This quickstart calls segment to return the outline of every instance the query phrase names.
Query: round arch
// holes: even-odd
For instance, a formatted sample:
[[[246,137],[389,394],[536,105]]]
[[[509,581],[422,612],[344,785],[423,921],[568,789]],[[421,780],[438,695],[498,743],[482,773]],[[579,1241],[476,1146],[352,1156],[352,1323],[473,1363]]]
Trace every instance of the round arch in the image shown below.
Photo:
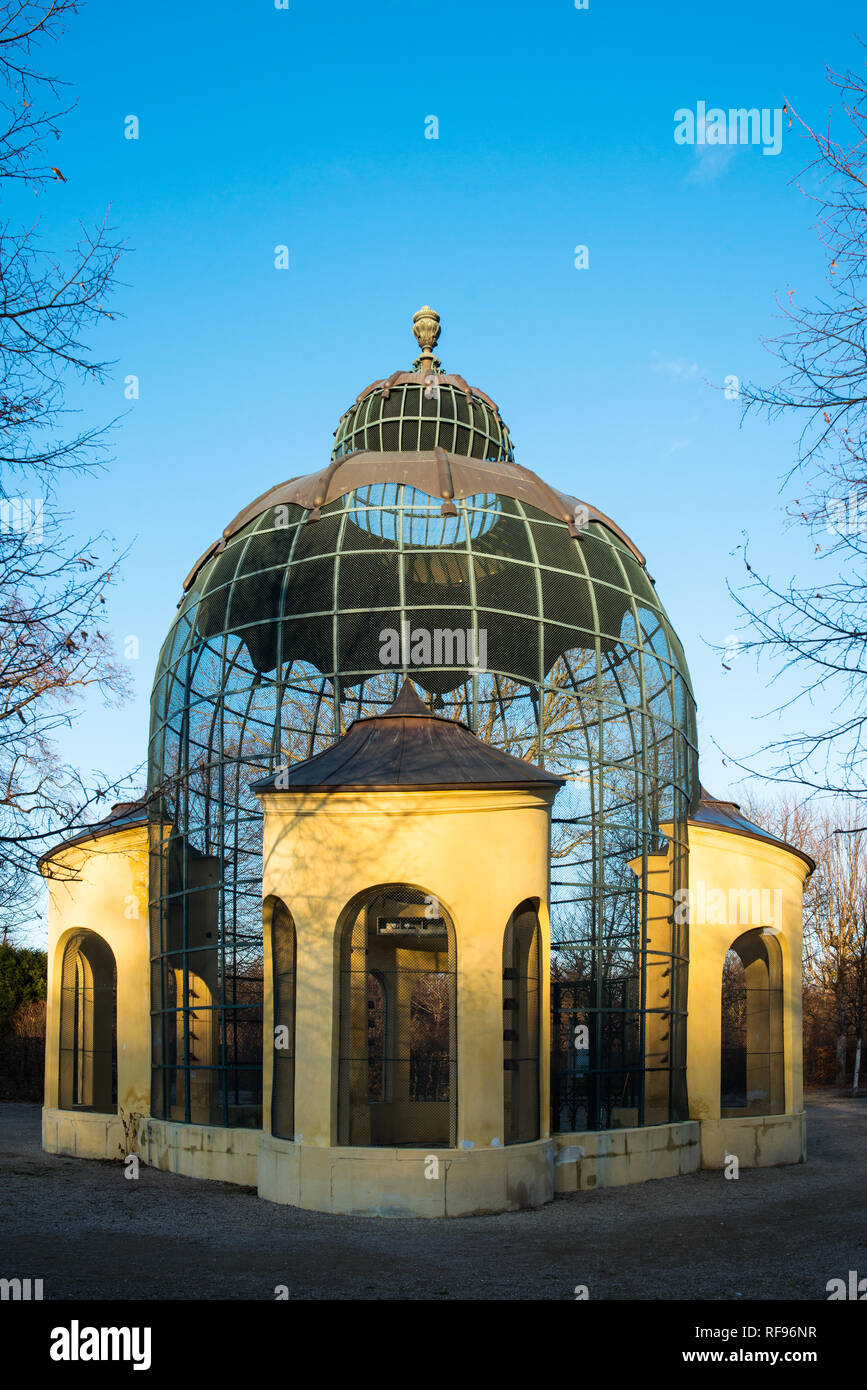
[[[338,1142],[342,1145],[405,1147],[415,1145],[453,1147],[456,1141],[457,1097],[456,1006],[456,933],[451,915],[434,893],[414,883],[376,884],[356,895],[339,915],[336,938],[339,978]]]
[[[776,937],[760,928],[755,928],[741,934],[729,947],[723,964],[721,988],[721,1041],[720,1114],[725,1118],[784,1113],[783,960],[780,944]]]
[[[59,1108],[112,1113],[117,1110],[117,971],[114,953],[103,937],[88,929],[74,929],[59,943],[61,980],[59,1042]]]
[[[511,913],[504,932],[503,947],[503,1036],[504,1068],[503,1075],[504,1136],[506,1145],[537,1140],[540,1136],[540,1123],[541,935],[538,898],[523,900]]]
[[[271,1102],[271,1133],[280,1138],[294,1140],[296,996],[296,976],[297,944],[294,918],[283,899],[270,894],[263,903],[263,937],[266,949],[270,955],[273,998],[273,1064]]]

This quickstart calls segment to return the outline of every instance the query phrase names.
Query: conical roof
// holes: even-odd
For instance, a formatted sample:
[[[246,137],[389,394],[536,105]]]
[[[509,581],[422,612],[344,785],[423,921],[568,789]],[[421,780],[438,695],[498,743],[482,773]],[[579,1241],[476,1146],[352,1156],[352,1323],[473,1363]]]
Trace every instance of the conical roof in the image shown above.
[[[803,859],[808,864],[811,873],[815,868],[815,861],[803,851],[770,833],[743,816],[739,805],[732,801],[717,799],[701,785],[699,804],[695,814],[690,817],[690,821],[719,830],[742,835],[769,843],[785,849]]]
[[[566,779],[482,742],[462,723],[433,714],[420,699],[409,679],[405,681],[393,705],[381,715],[354,721],[345,735],[316,756],[282,769],[251,785],[256,793],[299,790],[416,789],[525,788],[560,788]]]
[[[115,803],[108,814],[101,821],[92,823],[69,837],[59,841],[43,853],[37,861],[39,866],[50,860],[55,853],[106,835],[147,824],[148,820],[148,797],[142,797],[135,800]]]

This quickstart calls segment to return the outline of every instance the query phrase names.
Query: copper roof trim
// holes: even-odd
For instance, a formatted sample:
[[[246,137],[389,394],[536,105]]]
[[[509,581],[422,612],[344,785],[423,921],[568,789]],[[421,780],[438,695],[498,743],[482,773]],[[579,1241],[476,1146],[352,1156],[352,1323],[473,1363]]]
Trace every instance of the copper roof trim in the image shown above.
[[[64,840],[59,841],[39,857],[37,864],[39,868],[60,851],[80,845],[94,839],[125,830],[135,828],[148,822],[148,798],[144,797],[137,800],[115,804],[108,815],[103,820]]]
[[[449,501],[484,493],[499,493],[530,505],[569,526],[571,533],[581,535],[573,520],[578,507],[586,508],[587,520],[598,522],[612,532],[644,567],[645,557],[626,534],[610,517],[576,498],[551,487],[530,470],[518,464],[505,461],[494,462],[453,454],[438,448],[427,451],[360,451],[344,456],[315,473],[290,479],[271,488],[238,513],[225,529],[222,537],[205,552],[184,581],[184,592],[190,588],[201,568],[226,541],[271,507],[282,504],[298,505],[312,513],[359,487],[380,483],[403,483],[429,495]],[[446,468],[451,484],[450,494],[445,491],[443,479]]]
[[[689,822],[771,844],[784,849],[799,857],[807,864],[810,874],[816,869],[816,863],[807,853],[766,831],[743,816],[737,803],[714,798],[702,785],[699,803],[696,813],[688,818]]]

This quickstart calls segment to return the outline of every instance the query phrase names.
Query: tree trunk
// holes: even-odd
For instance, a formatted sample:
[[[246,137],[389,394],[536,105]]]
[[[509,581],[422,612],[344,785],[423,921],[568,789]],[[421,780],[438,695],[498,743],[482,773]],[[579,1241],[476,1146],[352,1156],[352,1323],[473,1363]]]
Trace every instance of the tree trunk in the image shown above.
[[[846,994],[843,974],[839,963],[841,953],[838,949],[838,973],[835,992],[837,1032],[836,1049],[836,1071],[835,1084],[839,1087],[844,1087],[846,1083],[847,1044],[848,1040],[846,1024]]]

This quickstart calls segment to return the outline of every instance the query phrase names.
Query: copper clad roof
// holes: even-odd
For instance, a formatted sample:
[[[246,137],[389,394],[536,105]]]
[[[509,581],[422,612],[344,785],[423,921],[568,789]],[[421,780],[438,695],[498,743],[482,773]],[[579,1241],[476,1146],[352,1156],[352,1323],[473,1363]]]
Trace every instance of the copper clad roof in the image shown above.
[[[200,569],[213,555],[224,549],[226,542],[269,508],[282,504],[293,504],[314,512],[355,489],[382,483],[403,483],[445,501],[461,499],[481,493],[500,494],[514,498],[569,525],[575,533],[575,510],[583,506],[588,521],[595,521],[605,526],[626,546],[643,566],[646,559],[631,540],[607,515],[546,484],[534,472],[516,463],[504,461],[491,462],[436,450],[417,452],[360,451],[335,461],[318,472],[285,481],[268,490],[242,510],[225,529],[222,537],[201,556],[183,584],[185,591],[191,587]]]
[[[716,799],[702,786],[700,790],[700,801],[696,813],[689,818],[691,822],[766,842],[785,849],[801,858],[808,866],[811,873],[816,868],[815,861],[806,853],[785,841],[776,837],[743,816],[737,803]]]
[[[417,370],[393,373],[390,377],[376,380],[361,391],[356,398],[354,406],[358,405],[372,393],[380,389],[385,400],[395,386],[404,385],[420,386],[424,384],[424,380]],[[455,387],[465,395],[468,400],[476,397],[483,401],[501,421],[498,405],[487,394],[477,387],[471,387],[460,375],[437,372],[436,377],[437,386],[447,385]],[[344,413],[349,414],[354,407]]]
[[[469,789],[476,787],[526,788],[535,787],[560,788],[563,778],[482,742],[464,724],[432,714],[419,698],[412,684],[406,680],[394,704],[380,716],[354,721],[345,735],[324,751],[303,762],[295,763],[251,785],[256,793],[299,790],[384,789]]]
[[[55,844],[38,859],[39,865],[47,861],[58,851],[75,846],[96,838],[145,824],[148,820],[148,799],[144,797],[137,800],[115,803],[107,816],[76,834]]]

